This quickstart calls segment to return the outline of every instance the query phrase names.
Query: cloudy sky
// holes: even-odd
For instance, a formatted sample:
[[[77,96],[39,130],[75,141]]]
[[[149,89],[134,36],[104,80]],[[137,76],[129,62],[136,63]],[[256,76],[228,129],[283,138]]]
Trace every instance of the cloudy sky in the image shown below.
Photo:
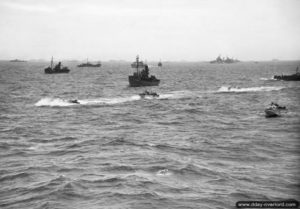
[[[52,55],[58,59],[80,59],[101,60],[120,59],[133,61],[138,53],[144,59],[178,61],[182,60],[193,61],[213,60],[218,55],[233,57],[242,60],[268,60],[275,59],[291,60],[300,59],[300,0],[294,0],[143,0],[0,0],[0,59],[50,59]]]

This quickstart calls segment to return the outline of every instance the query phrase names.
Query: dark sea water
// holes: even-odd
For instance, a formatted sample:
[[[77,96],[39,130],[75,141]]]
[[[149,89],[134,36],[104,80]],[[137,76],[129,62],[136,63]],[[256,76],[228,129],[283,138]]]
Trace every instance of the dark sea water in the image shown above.
[[[164,63],[162,68],[150,67],[150,72],[162,80],[159,87],[128,88],[128,75],[133,73],[129,63],[104,62],[101,68],[77,68],[76,63],[64,62],[72,71],[68,74],[45,75],[43,70],[49,64],[36,62],[14,63],[1,61],[0,68],[0,208],[20,208],[24,209],[41,208],[109,209],[140,208],[220,208],[235,208],[235,202],[243,200],[265,200],[276,201],[288,199],[299,199],[300,184],[299,179],[300,82],[275,81],[271,79],[274,74],[293,74],[299,62],[279,62],[241,63],[226,65],[199,63]],[[287,107],[287,111],[280,118],[265,118],[264,110],[272,101]],[[141,98],[138,94],[147,89],[161,94],[159,98]],[[78,99],[80,104],[69,104],[68,99]]]

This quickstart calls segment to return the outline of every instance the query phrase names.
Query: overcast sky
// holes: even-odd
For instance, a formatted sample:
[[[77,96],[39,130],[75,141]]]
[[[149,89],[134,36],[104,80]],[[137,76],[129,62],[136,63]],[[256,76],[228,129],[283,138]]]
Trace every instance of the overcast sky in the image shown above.
[[[202,61],[215,59],[219,54],[244,60],[267,60],[276,59],[291,60],[300,59],[300,0],[79,0],[0,0],[0,59],[49,59],[53,56],[58,59],[80,59],[101,60],[120,59],[133,61],[138,53],[144,59],[150,60],[175,61],[185,60],[190,61]]]

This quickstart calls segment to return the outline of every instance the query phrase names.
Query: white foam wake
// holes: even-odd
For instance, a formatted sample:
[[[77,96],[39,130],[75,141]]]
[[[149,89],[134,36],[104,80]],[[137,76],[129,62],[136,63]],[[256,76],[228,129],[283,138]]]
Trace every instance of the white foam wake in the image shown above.
[[[92,99],[80,100],[80,104],[87,105],[99,105],[104,104],[109,105],[123,103],[133,101],[139,100],[140,98],[139,96],[135,95],[134,96],[126,97],[107,98]]]
[[[275,77],[270,78],[266,78],[262,77],[262,78],[259,79],[261,80],[268,81],[272,81],[277,80],[273,78]]]
[[[57,106],[69,106],[76,105],[75,103],[71,103],[65,100],[58,98],[44,98],[40,99],[36,104],[35,102],[35,106],[54,106],[52,107]]]
[[[221,87],[216,91],[219,92],[223,93],[230,92],[252,92],[269,91],[275,91],[283,89],[284,87],[269,86],[253,87],[244,88],[223,86]]]
[[[187,98],[195,96],[195,94],[193,92],[189,91],[175,91],[168,93],[164,94],[160,94],[158,98],[159,99],[178,99]]]
[[[125,97],[108,98],[88,99],[82,100],[78,100],[77,99],[78,103],[73,103],[69,100],[62,99],[58,98],[44,98],[40,99],[36,104],[35,102],[35,106],[43,106],[58,107],[62,107],[78,105],[111,105],[116,104],[133,101],[141,99],[140,98],[140,97],[136,95],[135,96]]]

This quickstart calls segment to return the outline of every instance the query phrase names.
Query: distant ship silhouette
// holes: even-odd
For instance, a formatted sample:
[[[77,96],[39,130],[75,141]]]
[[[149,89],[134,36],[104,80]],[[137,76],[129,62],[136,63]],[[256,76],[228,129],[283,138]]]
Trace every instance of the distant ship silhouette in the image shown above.
[[[83,63],[76,66],[79,67],[101,67],[101,63],[99,61],[97,64],[93,64],[89,62],[88,63],[88,59],[86,63]]]
[[[10,62],[28,62],[24,60],[14,59],[15,60],[10,60]]]
[[[224,58],[222,59],[220,55],[214,60],[209,62],[212,64],[216,64],[214,63],[220,64],[224,63],[228,64],[240,62],[239,60],[227,57],[226,59]]]
[[[60,61],[57,65],[56,64],[54,68],[53,65],[53,57],[52,57],[50,66],[44,69],[44,71],[46,74],[50,74],[65,73],[69,73],[70,71],[67,67],[63,67],[62,69],[61,64],[61,63]]]

